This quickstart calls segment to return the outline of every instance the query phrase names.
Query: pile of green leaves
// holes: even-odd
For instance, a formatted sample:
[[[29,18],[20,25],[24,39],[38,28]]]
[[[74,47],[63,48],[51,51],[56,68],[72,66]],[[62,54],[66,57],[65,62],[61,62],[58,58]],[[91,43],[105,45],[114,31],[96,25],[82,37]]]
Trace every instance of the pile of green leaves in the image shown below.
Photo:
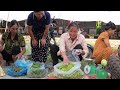
[[[12,70],[14,72],[18,72],[24,68],[18,67],[13,67]]]
[[[62,74],[58,74],[57,77],[59,79],[82,79],[84,76],[84,72],[83,71],[79,69],[80,70],[76,70],[70,74],[65,74],[67,75]]]
[[[42,65],[38,63],[37,63],[33,63],[32,67],[34,68],[38,68]]]
[[[68,71],[73,67],[74,67],[74,64],[72,63],[68,64],[67,65],[65,64],[64,64],[58,67],[59,70],[67,72]]]

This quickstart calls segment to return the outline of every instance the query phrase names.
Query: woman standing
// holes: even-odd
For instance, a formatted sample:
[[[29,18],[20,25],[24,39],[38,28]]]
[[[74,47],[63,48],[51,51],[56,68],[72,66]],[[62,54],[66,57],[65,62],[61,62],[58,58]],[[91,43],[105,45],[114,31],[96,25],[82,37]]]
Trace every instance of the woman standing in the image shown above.
[[[32,60],[36,61],[45,62],[46,62],[47,58],[47,53],[49,45],[48,31],[49,31],[50,26],[50,22],[51,18],[50,17],[50,13],[46,11],[35,11],[31,13],[30,13],[27,20],[28,30],[28,32],[31,38],[32,55]]]

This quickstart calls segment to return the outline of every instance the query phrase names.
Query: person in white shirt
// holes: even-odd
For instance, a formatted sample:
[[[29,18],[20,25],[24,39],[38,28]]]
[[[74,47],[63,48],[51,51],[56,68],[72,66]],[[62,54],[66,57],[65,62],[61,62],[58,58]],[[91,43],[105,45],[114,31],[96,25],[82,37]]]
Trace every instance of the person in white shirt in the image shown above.
[[[58,46],[53,44],[53,45],[50,46],[50,51],[53,62],[53,66],[57,64],[58,63],[58,59],[64,60],[62,61],[67,64],[70,62],[70,61],[67,55],[67,52],[72,52],[73,49],[78,49],[77,52],[78,50],[78,54],[80,61],[87,56],[88,51],[87,44],[85,38],[82,34],[79,34],[79,29],[78,25],[74,22],[73,22],[69,24],[68,28],[68,32],[62,34],[60,38],[60,43],[58,48]]]

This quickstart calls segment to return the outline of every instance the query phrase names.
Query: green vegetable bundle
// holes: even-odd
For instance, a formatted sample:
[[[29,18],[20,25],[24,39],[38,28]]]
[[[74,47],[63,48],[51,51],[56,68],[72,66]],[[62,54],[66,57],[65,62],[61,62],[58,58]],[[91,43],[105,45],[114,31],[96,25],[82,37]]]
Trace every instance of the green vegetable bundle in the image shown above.
[[[18,67],[13,67],[12,70],[14,72],[18,72],[24,68]]]
[[[70,74],[65,75],[63,74],[58,74],[57,77],[59,79],[83,79],[84,75],[84,72],[83,71],[79,69],[80,70],[76,70]]]
[[[27,77],[32,78],[41,78],[45,77],[47,72],[44,66],[44,64],[38,63],[33,63],[33,65],[29,68],[27,73]]]
[[[74,64],[72,63],[71,63],[67,65],[64,64],[58,67],[59,70],[64,71],[69,71],[73,66],[74,68]]]

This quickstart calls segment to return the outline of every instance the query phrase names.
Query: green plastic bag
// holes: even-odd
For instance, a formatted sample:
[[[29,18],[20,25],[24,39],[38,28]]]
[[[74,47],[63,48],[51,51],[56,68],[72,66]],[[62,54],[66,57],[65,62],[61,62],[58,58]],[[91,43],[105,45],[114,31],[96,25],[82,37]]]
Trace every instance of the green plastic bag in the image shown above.
[[[107,79],[108,75],[108,74],[105,70],[101,69],[97,69],[96,71],[97,77],[97,79]]]
[[[88,74],[89,76],[96,75],[96,66],[92,65],[91,64],[90,68],[91,66],[90,73]]]

